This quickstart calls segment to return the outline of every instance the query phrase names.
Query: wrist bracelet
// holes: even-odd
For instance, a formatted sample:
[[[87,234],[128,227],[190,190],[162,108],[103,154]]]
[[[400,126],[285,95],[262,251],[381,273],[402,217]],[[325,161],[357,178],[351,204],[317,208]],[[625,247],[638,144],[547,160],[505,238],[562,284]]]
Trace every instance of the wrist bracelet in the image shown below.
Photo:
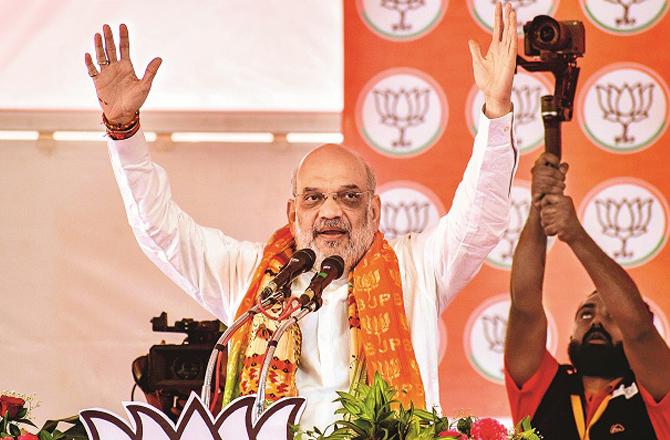
[[[138,131],[140,127],[139,118],[139,110],[128,123],[122,124],[112,124],[106,117],[104,113],[102,115],[102,121],[106,128],[106,132],[109,137],[115,140],[121,140],[126,139],[131,137]]]

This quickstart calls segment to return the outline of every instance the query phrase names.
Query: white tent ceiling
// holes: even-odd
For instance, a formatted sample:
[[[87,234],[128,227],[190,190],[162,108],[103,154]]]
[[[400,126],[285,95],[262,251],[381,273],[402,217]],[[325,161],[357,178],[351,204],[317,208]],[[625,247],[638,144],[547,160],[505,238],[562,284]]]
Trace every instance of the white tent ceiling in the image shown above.
[[[83,52],[93,50],[92,36],[106,22],[116,29],[122,21],[130,27],[131,53],[138,75],[142,74],[148,61],[156,55],[164,60],[145,108],[149,110],[259,111],[320,112],[340,112],[343,102],[342,4],[338,0],[201,0],[194,2],[166,0],[0,0],[0,110],[97,110],[95,94],[83,64]]]

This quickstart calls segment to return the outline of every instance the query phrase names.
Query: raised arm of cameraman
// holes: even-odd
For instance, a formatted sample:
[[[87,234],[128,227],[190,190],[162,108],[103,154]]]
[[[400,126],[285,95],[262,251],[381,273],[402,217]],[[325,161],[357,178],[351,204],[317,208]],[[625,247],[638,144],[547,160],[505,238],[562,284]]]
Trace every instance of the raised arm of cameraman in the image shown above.
[[[551,194],[542,200],[542,220],[546,235],[557,235],[560,240],[568,244],[588,273],[601,297],[612,319],[621,330],[624,350],[638,383],[658,402],[665,397],[670,389],[670,350],[654,326],[649,312],[634,282],[625,270],[604,252],[585,231],[577,217],[572,199],[563,195]]]
[[[532,171],[532,203],[527,221],[521,234],[514,255],[511,276],[511,306],[508,320],[505,347],[505,367],[509,376],[519,388],[537,371],[545,352],[547,327],[547,320],[542,303],[542,294],[545,263],[547,238],[541,224],[540,213],[540,202],[545,194],[563,192],[566,166],[560,166],[560,160],[554,155],[544,153],[536,161]]]

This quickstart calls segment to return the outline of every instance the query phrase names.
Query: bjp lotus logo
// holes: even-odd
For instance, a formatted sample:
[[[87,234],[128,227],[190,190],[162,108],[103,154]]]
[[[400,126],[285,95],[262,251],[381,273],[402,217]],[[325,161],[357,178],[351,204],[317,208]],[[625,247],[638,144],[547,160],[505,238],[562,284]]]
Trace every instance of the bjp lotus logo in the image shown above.
[[[610,237],[617,238],[621,243],[621,248],[613,253],[615,258],[630,258],[634,257],[634,253],[628,250],[626,246],[628,242],[631,238],[639,237],[647,233],[654,201],[652,198],[644,199],[637,198],[630,200],[625,197],[619,200],[605,199],[606,200],[596,199],[595,203],[598,216],[598,220],[602,228],[602,233]]]
[[[537,15],[553,15],[557,7],[558,0],[509,0],[517,15],[518,28],[518,32],[521,36],[523,32],[522,26],[525,22],[530,20]],[[491,33],[493,28],[494,6],[500,1],[496,0],[468,0],[468,6],[471,14],[478,24]]]
[[[659,75],[642,65],[629,63],[619,63],[606,67],[592,76],[582,90],[577,108],[580,125],[590,139],[598,146],[608,151],[618,153],[633,153],[649,147],[662,135],[666,128],[668,94],[667,87]]]
[[[487,263],[496,268],[509,270],[511,267],[515,250],[521,233],[528,217],[531,205],[531,201],[530,182],[522,180],[515,180],[510,193],[510,207],[508,225],[503,234],[501,239],[494,249],[490,252],[486,259]],[[555,237],[550,237],[548,241],[548,249],[552,246],[555,241]]]
[[[415,127],[425,122],[425,116],[429,108],[429,99],[430,89],[419,89],[415,88],[408,90],[402,88],[395,91],[391,89],[373,90],[375,106],[377,112],[380,117],[380,122],[385,125],[396,128],[399,132],[397,140],[392,141],[392,146],[398,148],[406,148],[411,147],[411,141],[407,140],[405,136],[406,130],[411,127]]]
[[[499,353],[504,353],[504,344],[507,325],[507,317],[501,315],[495,314],[493,315],[485,315],[481,317],[482,321],[485,341],[487,342],[489,350]]]
[[[411,233],[419,233],[436,224],[444,210],[438,199],[429,189],[412,182],[401,181],[392,182],[381,187],[379,191],[382,204],[380,227],[386,238],[390,239]]]
[[[608,2],[620,6],[622,10],[623,16],[615,19],[615,23],[619,26],[626,25],[635,25],[636,19],[630,15],[630,10],[633,5],[642,3],[646,0],[627,0],[629,1],[622,0],[605,0]]]
[[[530,5],[534,4],[538,1],[536,0],[510,0],[509,2],[515,10],[526,7]],[[491,0],[491,3],[495,5],[495,4],[499,2],[498,0]]]
[[[492,296],[478,306],[468,319],[464,335],[464,345],[468,359],[473,369],[486,379],[500,385],[504,384],[504,376],[503,372],[504,364],[504,347],[508,316],[511,303],[509,293]],[[557,329],[553,318],[548,312],[547,316],[548,320],[547,348],[550,352],[555,353],[557,341]]]
[[[109,411],[97,409],[82,410],[80,415],[90,440],[176,440],[180,439],[221,440],[229,439],[242,440],[288,440],[292,438],[290,426],[296,424],[304,410],[305,399],[298,397],[283,399],[273,404],[265,411],[253,426],[251,422],[255,396],[244,396],[233,401],[216,417],[203,405],[198,396],[193,393],[186,404],[176,425],[157,409],[143,402],[124,402],[125,409],[132,418],[132,425]]]
[[[430,77],[424,73],[414,69],[401,68],[385,71],[371,79],[359,95],[356,111],[356,121],[359,132],[368,145],[382,154],[393,157],[410,157],[422,153],[434,145],[440,138],[445,129],[448,115],[448,108],[446,98],[438,84]]]
[[[383,220],[382,230],[387,238],[392,238],[414,232],[420,232],[424,230],[428,224],[430,204],[426,202],[419,202],[415,200],[410,202],[400,201],[396,203],[392,202],[386,202],[382,207],[382,216]]]
[[[523,85],[519,87],[513,87],[512,92],[514,99],[520,109],[515,110],[516,123],[519,125],[529,124],[537,119],[539,108],[540,110],[540,100],[542,88],[538,86]]]
[[[603,250],[623,266],[632,267],[643,264],[657,255],[665,244],[667,233],[667,204],[660,192],[644,181],[630,178],[620,178],[604,182],[589,193],[582,205],[581,209],[584,227]]]
[[[660,21],[668,9],[667,0],[580,0],[582,8],[587,16],[597,27],[606,32],[619,35],[628,35],[642,32],[650,28]]]
[[[407,23],[405,19],[408,11],[422,7],[426,4],[425,0],[381,0],[381,6],[387,9],[397,11],[400,15],[398,24],[392,24],[392,29],[396,31],[403,31],[412,29],[412,25]]]
[[[447,7],[447,0],[356,0],[358,12],[362,20],[370,30],[383,38],[395,41],[406,41],[420,38],[433,30],[443,17]]]
[[[506,244],[507,248],[505,252],[501,255],[503,259],[511,260],[513,257],[514,251],[520,235],[530,210],[530,201],[526,200],[512,200],[510,204],[511,205],[510,214],[510,220],[502,238]]]
[[[522,155],[533,151],[542,145],[544,141],[544,128],[541,113],[541,96],[550,94],[551,87],[547,80],[541,75],[518,72],[514,78],[512,92],[512,99],[514,110],[516,144]],[[475,85],[470,92],[466,109],[466,118],[473,134],[477,133],[479,118],[484,102],[484,96]]]
[[[645,84],[637,83],[630,85],[625,82],[619,86],[612,84],[596,84],[596,88],[598,99],[598,104],[603,114],[603,119],[619,124],[622,128],[622,133],[614,138],[616,144],[634,142],[635,138],[628,133],[629,126],[633,123],[643,121],[649,117],[649,110],[653,102],[653,93],[654,83]]]

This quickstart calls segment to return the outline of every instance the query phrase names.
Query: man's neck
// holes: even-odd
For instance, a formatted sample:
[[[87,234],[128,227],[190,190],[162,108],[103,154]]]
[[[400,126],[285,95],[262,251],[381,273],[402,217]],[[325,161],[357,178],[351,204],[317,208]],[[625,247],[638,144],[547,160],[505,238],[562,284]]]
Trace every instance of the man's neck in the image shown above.
[[[591,376],[582,376],[582,379],[585,395],[597,395],[603,392],[612,382],[616,381],[620,381],[623,377],[615,378],[607,378]]]

